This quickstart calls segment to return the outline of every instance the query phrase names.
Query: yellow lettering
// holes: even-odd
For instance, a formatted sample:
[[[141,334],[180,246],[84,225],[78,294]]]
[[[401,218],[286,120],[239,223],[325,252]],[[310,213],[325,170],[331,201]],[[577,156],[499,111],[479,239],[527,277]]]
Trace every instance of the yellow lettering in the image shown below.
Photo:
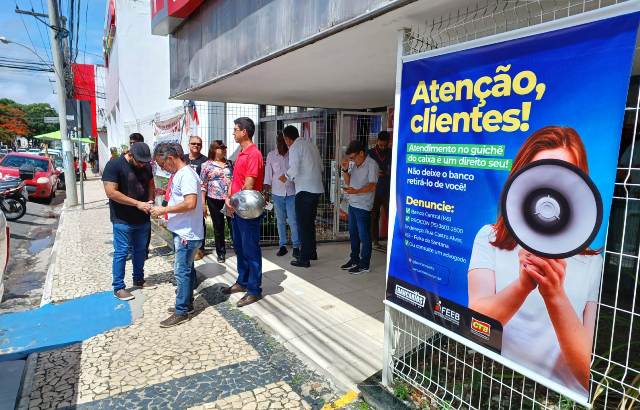
[[[414,92],[413,98],[411,104],[411,105],[415,105],[417,101],[422,100],[424,104],[430,103],[428,92],[426,85],[424,81],[420,81]]]
[[[411,120],[411,129],[413,133],[417,133],[422,132],[422,126],[418,126],[417,127],[416,122],[422,122],[423,120],[423,116],[417,114],[413,116]]]

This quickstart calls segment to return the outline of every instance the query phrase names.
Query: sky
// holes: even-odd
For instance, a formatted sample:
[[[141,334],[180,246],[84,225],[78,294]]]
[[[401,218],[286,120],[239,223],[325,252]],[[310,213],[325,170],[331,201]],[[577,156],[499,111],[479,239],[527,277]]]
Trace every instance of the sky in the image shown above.
[[[35,51],[41,59],[52,64],[48,26],[33,17],[15,13],[16,4],[20,9],[47,14],[47,0],[0,0],[0,35],[12,41],[22,44]],[[54,93],[55,89],[54,74],[41,72],[19,71],[0,67],[0,98],[8,98],[24,104],[39,102],[48,103],[57,108],[57,97]],[[102,49],[102,42],[106,1],[107,0],[75,0],[76,8],[79,1],[81,8],[80,33],[78,45],[79,50],[76,62],[90,64],[103,64]],[[0,43],[0,57],[6,57],[25,59],[42,62],[32,52],[14,44],[6,44]],[[69,16],[69,0],[62,0],[62,15]]]

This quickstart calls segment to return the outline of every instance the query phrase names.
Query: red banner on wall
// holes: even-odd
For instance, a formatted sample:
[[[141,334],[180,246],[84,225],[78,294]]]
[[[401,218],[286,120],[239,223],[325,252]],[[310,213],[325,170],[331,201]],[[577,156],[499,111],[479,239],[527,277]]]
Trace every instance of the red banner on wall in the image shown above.
[[[94,65],[86,64],[73,64],[72,66],[74,90],[74,99],[79,100],[89,101],[91,108],[91,136],[95,138],[97,134],[96,107],[95,69]]]

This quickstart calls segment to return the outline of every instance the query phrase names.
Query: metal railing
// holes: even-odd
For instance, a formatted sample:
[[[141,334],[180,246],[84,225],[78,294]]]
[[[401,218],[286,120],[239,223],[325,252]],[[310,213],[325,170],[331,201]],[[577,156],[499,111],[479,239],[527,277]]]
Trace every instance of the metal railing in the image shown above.
[[[640,302],[639,298],[640,206],[640,79],[632,76],[627,101],[614,194],[604,255],[605,259],[592,359],[590,388],[593,409],[630,409],[640,407]],[[566,409],[583,407],[507,367],[432,329],[391,306],[387,306],[385,321],[385,365],[391,388],[399,395],[412,398],[414,402],[422,402],[425,407],[489,409],[531,409],[535,408]],[[577,14],[614,4],[620,1],[484,1],[414,27],[404,33],[403,55],[410,55]]]

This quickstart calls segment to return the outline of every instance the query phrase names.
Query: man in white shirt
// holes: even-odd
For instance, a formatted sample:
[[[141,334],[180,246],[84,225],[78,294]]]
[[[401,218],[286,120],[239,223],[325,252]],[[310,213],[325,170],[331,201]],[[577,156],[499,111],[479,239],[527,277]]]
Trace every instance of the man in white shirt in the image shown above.
[[[185,162],[181,145],[173,143],[162,143],[157,146],[154,152],[154,157],[157,165],[167,172],[173,174],[170,198],[167,207],[154,207],[151,211],[152,216],[159,217],[168,214],[167,228],[172,232],[174,238],[175,260],[174,268],[177,285],[175,308],[169,308],[170,316],[160,323],[160,327],[166,328],[178,325],[190,319],[189,314],[193,312],[193,294],[196,283],[196,271],[194,265],[195,256],[204,238],[204,229],[202,223],[203,210],[200,178],[192,168]]]
[[[296,219],[295,206],[295,186],[293,182],[289,181],[282,182],[279,178],[285,174],[289,167],[289,149],[285,142],[282,132],[278,132],[276,140],[276,148],[268,153],[266,161],[264,183],[264,194],[268,201],[269,189],[271,190],[271,195],[275,208],[279,241],[279,249],[276,255],[282,256],[289,252],[286,247],[287,241],[286,223],[290,225],[294,259],[299,257],[299,252],[300,244]]]
[[[294,126],[290,125],[283,129],[284,140],[289,147],[289,170],[279,179],[283,182],[287,180],[294,182],[296,191],[295,202],[295,209],[299,235],[301,244],[299,257],[291,261],[291,265],[308,268],[311,260],[317,260],[315,219],[320,196],[324,191],[322,180],[322,168],[320,155],[316,146],[309,141],[299,137],[298,129]]]
[[[371,212],[374,202],[374,196],[379,174],[379,168],[376,162],[365,152],[365,146],[359,141],[355,140],[350,142],[341,165],[341,171],[345,182],[344,191],[348,194],[349,206],[348,216],[349,220],[349,231],[351,243],[351,252],[349,261],[340,267],[345,270],[352,274],[361,274],[369,271],[372,250],[371,231]]]

